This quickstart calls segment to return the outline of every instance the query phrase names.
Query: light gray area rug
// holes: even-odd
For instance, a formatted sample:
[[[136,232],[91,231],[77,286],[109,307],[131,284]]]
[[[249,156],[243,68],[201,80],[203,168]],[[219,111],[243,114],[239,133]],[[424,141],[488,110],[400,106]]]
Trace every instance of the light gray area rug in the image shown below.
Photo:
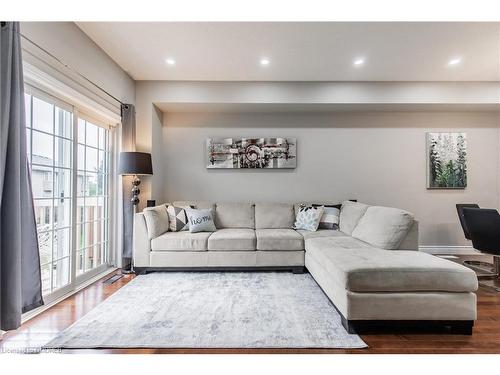
[[[296,275],[286,272],[185,272],[171,273],[154,273],[137,277],[48,343],[44,348],[362,348],[367,346],[358,335],[348,334],[342,326],[340,317],[332,304],[309,274]]]

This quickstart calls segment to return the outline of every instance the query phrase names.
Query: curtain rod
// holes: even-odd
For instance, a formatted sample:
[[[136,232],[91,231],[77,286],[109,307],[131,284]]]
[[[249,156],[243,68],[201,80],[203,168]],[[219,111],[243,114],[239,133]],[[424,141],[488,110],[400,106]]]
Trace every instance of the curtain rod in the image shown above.
[[[124,103],[108,92],[86,77],[70,66],[66,64],[58,58],[48,51],[30,39],[19,32],[19,35],[24,39],[32,44],[50,56],[65,67],[75,73],[89,83],[99,90],[107,95],[122,105],[126,105]]]

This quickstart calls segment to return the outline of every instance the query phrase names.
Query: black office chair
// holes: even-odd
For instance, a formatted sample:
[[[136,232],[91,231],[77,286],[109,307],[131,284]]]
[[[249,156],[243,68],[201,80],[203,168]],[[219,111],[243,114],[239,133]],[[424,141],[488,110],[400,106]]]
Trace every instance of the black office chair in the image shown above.
[[[500,291],[500,240],[500,216],[497,210],[493,209],[487,209],[463,207],[463,217],[471,239],[474,248],[482,252],[493,255],[494,264],[489,280],[481,280],[480,284],[493,288]]]
[[[463,209],[466,208],[480,208],[479,205],[475,204],[456,204],[457,213],[466,239],[471,240],[470,233],[465,223],[465,221],[463,213]]]
[[[490,277],[494,275],[494,264],[482,261],[474,260],[465,260],[462,264],[468,267],[475,271],[478,277],[484,277],[482,276]],[[471,240],[470,232],[466,225],[463,212],[463,208],[479,208],[478,204],[471,204],[468,203],[464,204],[456,204],[457,213],[466,239]]]

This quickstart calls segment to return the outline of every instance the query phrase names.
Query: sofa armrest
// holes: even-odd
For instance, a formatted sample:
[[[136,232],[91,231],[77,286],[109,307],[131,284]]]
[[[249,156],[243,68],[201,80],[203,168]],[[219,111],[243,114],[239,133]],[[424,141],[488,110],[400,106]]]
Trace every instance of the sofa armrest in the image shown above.
[[[412,226],[405,237],[400,245],[398,250],[413,250],[418,251],[419,249],[419,244],[418,237],[419,233],[418,228],[419,224],[417,220],[414,220]]]
[[[146,267],[150,266],[150,261],[151,243],[148,234],[146,222],[143,213],[136,213],[134,217],[133,247],[134,267]]]

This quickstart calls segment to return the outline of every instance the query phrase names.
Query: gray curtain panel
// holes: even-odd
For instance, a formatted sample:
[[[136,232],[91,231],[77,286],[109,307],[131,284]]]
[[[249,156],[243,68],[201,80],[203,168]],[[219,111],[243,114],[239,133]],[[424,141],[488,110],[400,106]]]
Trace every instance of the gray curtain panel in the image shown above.
[[[1,144],[0,165],[0,306],[0,329],[6,331],[18,328],[21,323],[21,314],[43,305],[41,286],[40,261],[30,175],[26,152],[26,139],[23,74],[19,28],[19,22],[1,22],[1,58],[0,95],[1,107],[0,140]]]
[[[132,176],[122,176],[123,206],[123,240],[122,263],[122,269],[127,270],[131,270],[132,259],[133,231],[134,209],[131,200]],[[121,108],[122,124],[122,151],[135,151],[135,133],[136,129],[135,108],[132,104],[122,104]]]

